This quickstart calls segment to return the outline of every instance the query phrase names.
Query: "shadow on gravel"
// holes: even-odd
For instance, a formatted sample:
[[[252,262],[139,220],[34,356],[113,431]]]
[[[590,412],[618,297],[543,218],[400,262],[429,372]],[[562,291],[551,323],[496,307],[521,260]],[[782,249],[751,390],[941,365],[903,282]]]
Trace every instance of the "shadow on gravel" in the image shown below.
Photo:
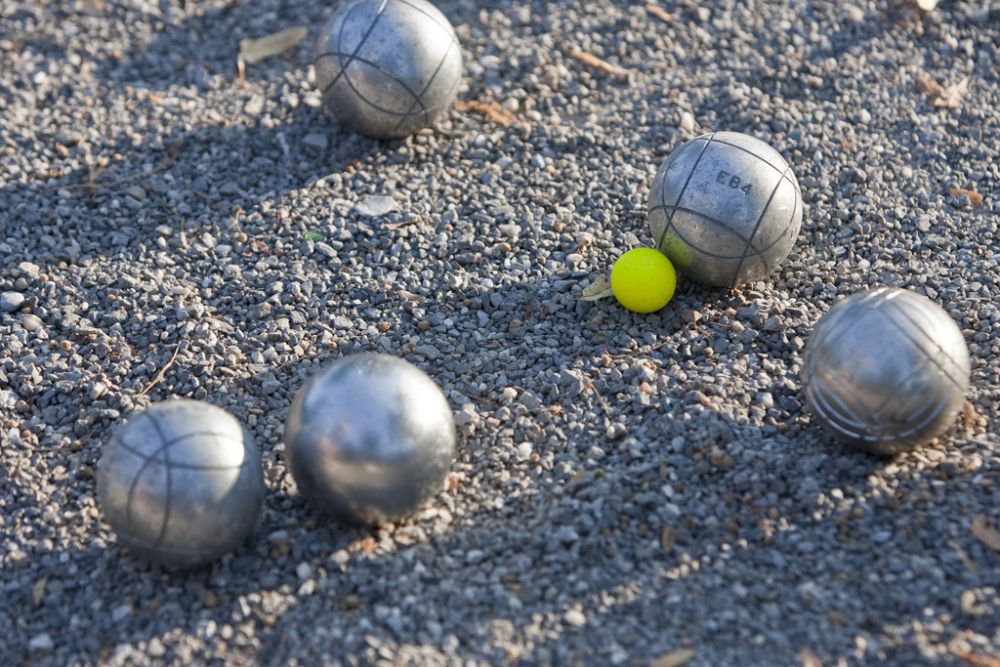
[[[958,592],[988,591],[995,571],[992,553],[968,532],[968,516],[941,516],[936,509],[939,500],[962,486],[975,471],[944,467],[901,478],[901,490],[895,494],[871,485],[869,474],[901,463],[901,459],[883,459],[845,451],[833,443],[804,449],[798,476],[808,481],[809,491],[800,498],[797,514],[780,516],[740,510],[754,499],[740,491],[748,486],[738,466],[709,480],[715,488],[729,490],[723,497],[726,505],[715,516],[729,519],[704,521],[693,515],[682,516],[658,535],[661,545],[636,554],[640,572],[630,576],[620,572],[605,589],[559,604],[531,610],[564,613],[575,608],[587,612],[585,624],[547,639],[515,664],[594,664],[595,656],[602,656],[601,664],[664,654],[690,644],[690,637],[711,632],[712,646],[692,646],[704,664],[718,664],[719,655],[753,657],[753,664],[785,664],[799,650],[820,651],[820,645],[837,647],[818,656],[824,664],[849,664],[887,661],[918,665],[929,659],[918,643],[901,637],[933,617],[961,617],[961,630],[989,637],[996,631],[989,603],[973,606]],[[860,494],[867,497],[846,511],[823,512],[823,498]],[[795,494],[793,478],[764,480],[773,494]],[[810,620],[789,635],[792,618]],[[696,501],[699,489],[685,489],[682,494]],[[934,588],[955,592],[945,599]],[[610,604],[601,599],[610,593],[618,599]],[[553,583],[539,579],[539,587]]]
[[[219,210],[242,206],[247,208],[263,198],[278,198],[283,193],[312,184],[318,179],[348,170],[350,166],[370,154],[391,150],[391,146],[351,134],[341,135],[333,120],[318,110],[302,110],[289,123],[272,127],[235,124],[222,119],[219,124],[174,130],[165,138],[137,144],[127,139],[100,146],[91,164],[31,185],[16,184],[0,189],[0,197],[16,206],[19,200],[30,198],[44,200],[52,204],[54,217],[61,213],[56,207],[62,199],[82,201],[96,209],[105,206],[117,211],[148,212],[152,215],[183,217],[203,207]],[[302,150],[303,138],[310,133],[321,135],[330,145],[329,150]]]
[[[669,652],[704,630],[705,618],[718,642],[705,653],[746,655],[752,645],[761,664],[785,664],[789,646],[806,649],[820,645],[822,636],[840,635],[838,653],[820,656],[823,660],[856,659],[854,637],[860,633],[878,634],[923,618],[928,607],[939,613],[959,614],[958,601],[933,598],[923,593],[920,580],[946,577],[952,591],[990,584],[987,576],[956,565],[957,553],[909,532],[895,533],[898,513],[911,512],[931,522],[940,522],[926,493],[948,493],[947,476],[935,471],[906,480],[906,495],[873,498],[852,508],[868,517],[863,521],[846,514],[818,519],[809,515],[816,509],[803,500],[801,514],[769,521],[764,513],[757,524],[734,521],[717,523],[684,516],[677,521],[674,542],[665,549],[660,526],[647,526],[645,516],[609,508],[590,531],[571,544],[539,539],[536,530],[558,525],[574,525],[574,516],[565,516],[557,495],[514,500],[501,519],[521,527],[513,542],[499,543],[490,529],[488,513],[480,517],[484,524],[438,535],[412,547],[351,562],[350,568],[369,571],[366,580],[379,582],[370,590],[358,589],[331,576],[323,593],[303,598],[271,628],[262,631],[261,662],[282,662],[293,656],[316,661],[338,656],[344,636],[363,634],[388,647],[439,647],[454,634],[459,655],[493,664],[607,664],[618,653],[636,658]],[[818,465],[859,471],[844,478],[830,474],[821,479],[814,494],[871,492],[864,474],[888,463],[844,453],[816,453]],[[392,598],[412,595],[426,608],[447,609],[446,617],[461,618],[464,628],[444,626],[413,627],[411,620],[393,613]],[[327,654],[302,653],[324,643],[315,639],[326,631],[315,620],[329,614],[331,599],[344,614],[343,624],[328,634]],[[648,475],[620,482],[628,499],[657,491],[663,480],[652,470]],[[922,658],[910,647],[874,646],[866,657],[881,655],[917,662]],[[601,497],[587,491],[602,479],[596,475],[588,481],[565,486],[561,491],[590,502]],[[812,617],[816,634],[788,635],[787,618]],[[962,539],[964,549],[987,571],[990,555],[972,539]],[[519,646],[532,646],[529,653],[483,652],[483,645],[502,646],[506,637]],[[832,559],[840,559],[844,567],[828,581],[813,577]],[[992,630],[989,617],[969,618],[966,626],[988,636]],[[805,548],[824,537],[840,546],[824,553]],[[409,573],[410,562],[435,565],[414,578]],[[716,480],[719,487],[734,485],[735,470]],[[572,617],[574,609],[583,612],[584,624]],[[568,559],[577,565],[569,571],[560,565]],[[860,559],[866,564],[862,572],[852,568]],[[947,522],[931,526],[948,533]],[[638,625],[636,618],[661,620]],[[653,456],[650,467],[663,464]],[[406,590],[393,590],[405,580]],[[696,488],[683,492],[696,497]],[[750,616],[752,623],[736,624]]]
[[[958,599],[939,600],[924,592],[921,581],[946,581],[949,591],[990,585],[990,554],[965,530],[966,517],[941,517],[934,503],[968,472],[945,466],[901,479],[901,489],[893,494],[872,485],[871,472],[900,463],[846,452],[824,439],[815,426],[787,423],[781,443],[774,432],[753,433],[745,419],[724,415],[681,395],[671,395],[690,419],[684,428],[664,422],[661,411],[611,405],[630,420],[630,432],[647,447],[630,456],[633,438],[600,443],[624,463],[606,471],[597,452],[571,477],[548,465],[510,459],[502,468],[527,482],[515,492],[505,488],[502,508],[477,507],[458,514],[451,527],[435,528],[435,513],[463,504],[461,487],[432,501],[429,514],[387,531],[398,545],[389,551],[379,550],[379,532],[347,526],[316,514],[299,498],[274,482],[252,541],[217,565],[191,572],[171,573],[138,560],[117,545],[39,550],[4,568],[12,600],[4,609],[11,622],[35,627],[52,614],[65,609],[80,659],[119,662],[132,647],[142,655],[154,638],[166,645],[166,660],[188,661],[172,648],[181,636],[196,637],[212,646],[217,637],[233,632],[240,650],[232,659],[270,664],[332,662],[353,655],[366,665],[394,656],[377,654],[375,646],[426,652],[430,665],[446,644],[464,658],[495,664],[613,664],[621,654],[633,661],[676,649],[711,625],[714,647],[693,647],[709,654],[746,655],[752,646],[761,663],[786,664],[789,646],[816,647],[820,635],[839,638],[837,653],[819,656],[823,660],[854,659],[854,636],[875,634],[923,618],[925,608],[958,616]],[[541,453],[576,447],[576,424],[560,418],[559,403],[591,401],[595,417],[601,406],[587,396],[546,396],[542,409],[565,430],[565,443],[535,443]],[[788,636],[786,618],[807,616],[819,635]],[[465,440],[469,458],[497,445],[489,433]],[[851,507],[831,512],[826,503],[836,496],[861,499]],[[42,563],[48,578],[36,600],[33,563]],[[989,617],[969,617],[967,627],[989,635]],[[789,496],[797,499],[793,515],[770,512]],[[481,482],[499,485],[501,472],[490,462]],[[0,465],[0,488],[19,490],[6,467]],[[398,613],[415,605],[431,610],[418,621]],[[916,665],[912,644],[895,657]],[[33,493],[23,501],[42,508],[47,504]],[[899,514],[916,516],[899,531]],[[978,574],[966,568],[962,557],[980,565]],[[13,655],[27,655],[26,646],[10,646]],[[677,448],[670,440],[686,434],[689,440]],[[600,429],[599,417],[581,426]],[[780,447],[801,448],[793,458]],[[830,561],[844,564],[831,574]],[[675,480],[698,480],[684,487]]]
[[[287,193],[327,179],[334,190],[340,182],[346,197],[353,166],[378,153],[393,153],[401,142],[379,142],[339,128],[333,117],[300,101],[306,92],[302,87],[315,35],[311,33],[293,52],[248,69],[246,83],[236,80],[235,64],[240,37],[262,36],[283,27],[300,24],[314,26],[332,10],[322,3],[283,3],[281,12],[261,12],[254,4],[230,2],[201,10],[196,2],[188,5],[196,14],[178,18],[176,3],[162,2],[159,12],[108,3],[101,12],[112,15],[123,25],[142,22],[159,28],[152,39],[97,65],[93,76],[129,93],[126,103],[139,111],[129,116],[139,124],[132,131],[118,127],[96,140],[71,130],[59,149],[69,167],[63,170],[57,161],[46,174],[37,174],[34,183],[0,185],[0,209],[29,228],[41,223],[56,226],[68,237],[79,227],[103,229],[115,237],[114,246],[126,245],[136,237],[150,237],[155,226],[192,220],[209,223],[240,210],[247,211],[263,200],[279,200]],[[233,104],[215,104],[215,123],[192,126],[189,113],[193,98],[220,94],[234,97]],[[271,79],[288,79],[281,101],[266,97],[255,81],[265,75]],[[71,237],[66,239],[66,249],[56,248],[55,258],[73,261],[88,249],[74,248]],[[418,152],[400,160],[419,162]],[[214,116],[210,113],[198,117],[200,124]],[[233,121],[234,117],[254,119],[249,123]],[[434,141],[425,136],[410,141]]]
[[[222,124],[175,130],[165,139],[136,145],[127,139],[101,147],[91,166],[77,168],[42,182],[0,186],[0,205],[8,217],[21,221],[20,232],[36,234],[40,225],[52,231],[51,256],[37,259],[76,262],[82,257],[111,253],[138,241],[156,241],[156,226],[209,231],[231,224],[234,217],[244,212],[254,212],[259,203],[278,204],[289,192],[326,185],[317,195],[354,199],[357,195],[350,181],[357,165],[378,154],[395,151],[395,144],[379,142],[350,133],[342,133],[331,119],[320,111],[302,110],[287,124],[271,127]],[[103,234],[100,244],[78,245],[74,237],[93,237],[94,231]],[[418,164],[421,155],[412,152],[398,159]],[[321,150],[308,148],[309,141],[321,141]],[[421,137],[420,141],[435,141],[434,137]]]
[[[314,515],[298,500],[279,493],[271,493],[254,535],[242,547],[215,564],[193,570],[173,571],[146,563],[112,540],[106,547],[99,539],[84,547],[48,551],[38,550],[2,570],[3,582],[8,584],[4,612],[9,622],[28,627],[44,625],[44,620],[55,612],[66,615],[73,632],[72,642],[53,635],[56,645],[70,644],[79,660],[105,662],[124,647],[159,637],[169,646],[170,636],[182,632],[211,644],[221,631],[223,635],[245,623],[262,629],[277,628],[286,609],[261,603],[261,595],[289,592],[289,573],[275,568],[275,563],[291,557],[291,562],[317,562],[319,555],[357,544],[370,533],[364,529],[338,525],[331,532],[328,520]],[[29,651],[27,645],[0,645],[0,656],[7,654],[3,664],[22,664]],[[162,594],[184,590],[184,608],[173,602],[163,606]],[[237,641],[243,650],[235,658],[248,658],[260,648]],[[7,481],[0,466],[0,488],[7,490]],[[36,580],[39,565],[44,566],[45,580]],[[270,509],[277,504],[290,504],[294,507],[279,510]],[[250,616],[244,612],[250,605],[255,610]],[[116,659],[127,658],[127,648]],[[45,506],[34,498],[32,504]]]
[[[209,2],[187,3],[183,9],[168,1],[160,3],[159,11],[106,5],[102,15],[112,14],[122,24],[142,25],[154,33],[147,41],[134,41],[131,51],[113,54],[94,71],[97,77],[110,83],[158,91],[185,89],[204,93],[223,82],[229,82],[235,78],[240,39],[264,36],[287,27],[304,24],[312,27],[330,11],[326,3],[304,3],[282,2],[280,11],[263,11],[254,3],[231,2]],[[269,68],[289,71],[296,77],[302,76],[297,70],[309,64],[314,37],[309,36],[289,52],[268,61]],[[249,79],[254,79],[254,67],[247,72]]]
[[[301,42],[287,53],[268,59],[265,64],[248,67],[247,78],[253,81],[257,68],[267,68],[271,76],[285,75],[296,83],[305,78],[305,68],[311,63],[318,31],[342,3],[338,2],[280,2],[277,10],[263,11],[260,5],[232,0],[224,2],[181,2],[182,10],[174,1],[159,2],[159,11],[144,11],[135,7],[106,5],[106,12],[113,12],[123,24],[149,24],[156,32],[149,41],[136,43],[130,52],[117,54],[99,65],[95,76],[112,83],[161,91],[179,87],[191,87],[202,92],[209,90],[221,79],[227,81],[235,78],[240,39],[262,37],[292,26],[306,25],[311,31]],[[508,3],[465,0],[447,0],[437,3],[455,25],[476,20],[481,7]]]

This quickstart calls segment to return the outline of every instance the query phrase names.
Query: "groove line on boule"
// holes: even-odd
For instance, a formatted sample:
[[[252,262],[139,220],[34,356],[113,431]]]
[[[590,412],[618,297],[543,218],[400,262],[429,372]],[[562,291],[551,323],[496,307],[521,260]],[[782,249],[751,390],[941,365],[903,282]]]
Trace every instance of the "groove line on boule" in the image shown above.
[[[708,135],[705,143],[702,147],[700,152],[694,164],[691,168],[673,206],[679,206],[697,168],[717,133],[713,132],[712,134]],[[658,240],[657,247],[662,248],[663,241],[671,230],[673,226],[674,211],[671,211],[665,228]],[[661,187],[661,205],[665,210],[667,207],[665,182]]]

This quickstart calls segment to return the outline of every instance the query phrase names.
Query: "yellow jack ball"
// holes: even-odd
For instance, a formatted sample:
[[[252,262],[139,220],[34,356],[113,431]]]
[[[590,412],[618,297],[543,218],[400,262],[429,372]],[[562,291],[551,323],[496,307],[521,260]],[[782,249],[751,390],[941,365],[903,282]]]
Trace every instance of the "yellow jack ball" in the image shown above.
[[[660,310],[670,301],[676,289],[676,273],[669,259],[659,251],[651,248],[637,248],[624,253],[616,262],[611,273],[610,283],[612,292],[621,305],[627,309],[639,313],[650,313]]]

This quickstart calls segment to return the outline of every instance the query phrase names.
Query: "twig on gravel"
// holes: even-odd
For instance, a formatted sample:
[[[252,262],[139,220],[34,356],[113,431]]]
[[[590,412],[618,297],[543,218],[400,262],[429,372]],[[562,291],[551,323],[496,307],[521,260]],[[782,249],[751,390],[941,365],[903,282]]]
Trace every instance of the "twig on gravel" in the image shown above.
[[[99,188],[107,188],[126,183],[148,176],[150,172],[142,172],[123,177],[119,179],[99,183],[93,180],[95,173],[100,173],[95,170],[89,172],[87,182],[83,183],[46,186],[45,190],[63,189],[70,190],[83,189],[87,190],[91,194]]]
[[[172,355],[168,362],[161,368],[150,382],[139,392],[139,396],[145,395],[156,385],[164,379],[167,372],[174,364],[178,355],[181,345],[179,342],[175,347]]]
[[[592,381],[588,378],[583,386],[592,392],[599,404],[604,415],[606,423],[610,423],[611,413],[609,406]]]
[[[620,359],[628,357],[635,357],[645,355],[658,350],[672,342],[668,339],[665,339],[653,344],[637,348],[631,351],[614,353],[608,353],[612,359]]]
[[[486,396],[477,391],[467,384],[462,384],[457,387],[458,391],[462,392],[471,398],[490,404],[495,408],[497,408],[501,405],[500,401],[488,396]]]
[[[512,113],[500,105],[494,102],[483,102],[475,100],[468,101],[462,100],[456,100],[455,105],[456,109],[463,112],[468,111],[475,111],[484,115],[490,120],[505,127],[510,127],[513,123],[515,119]]]
[[[86,183],[81,186],[86,188],[88,196],[93,196],[95,188],[94,183],[99,172],[95,166],[92,154],[89,145],[85,145],[84,148],[83,162],[87,170],[87,178]],[[52,185],[45,189],[53,189]],[[74,186],[68,186],[71,190]]]
[[[584,51],[574,46],[569,51],[570,56],[587,65],[617,78],[627,80],[630,75],[630,70],[612,64],[598,57]]]
[[[244,78],[246,65],[253,65],[273,56],[279,55],[288,51],[298,45],[308,34],[308,27],[301,25],[285,29],[257,39],[246,39],[240,40],[237,61],[237,68],[240,79]]]
[[[673,530],[668,526],[662,526],[660,534],[660,547],[664,552],[668,552],[675,546],[676,540],[676,536]]]
[[[144,171],[128,175],[111,181],[97,182],[95,178],[106,169],[95,167],[88,149],[84,156],[84,163],[87,168],[87,181],[82,183],[49,185],[44,187],[44,191],[63,189],[70,191],[80,189],[86,189],[89,195],[93,195],[98,188],[108,188],[134,181],[165,170],[172,166],[176,156],[184,146],[185,141],[183,139],[170,144],[160,162],[150,171]]]
[[[658,5],[652,4],[646,4],[645,11],[649,14],[665,22],[669,22],[673,21],[675,17]]]

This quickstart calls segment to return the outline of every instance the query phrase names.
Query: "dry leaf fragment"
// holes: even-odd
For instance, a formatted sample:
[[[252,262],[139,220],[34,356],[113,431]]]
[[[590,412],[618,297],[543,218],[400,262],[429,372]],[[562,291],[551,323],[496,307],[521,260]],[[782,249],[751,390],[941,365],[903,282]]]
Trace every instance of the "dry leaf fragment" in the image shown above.
[[[695,653],[692,649],[686,648],[682,648],[667,653],[657,658],[651,663],[651,667],[680,667],[688,663],[695,657]]]
[[[569,52],[570,56],[589,66],[615,77],[623,79],[628,79],[629,75],[629,70],[612,64],[598,57],[583,51],[574,46]]]
[[[991,525],[991,521],[985,515],[978,515],[973,520],[971,528],[973,534],[987,547],[995,551],[1000,552],[1000,533]]]
[[[309,29],[305,26],[294,26],[257,39],[244,39],[240,41],[240,49],[237,61],[237,66],[242,76],[246,64],[253,65],[270,57],[282,54],[291,49],[304,39]]]
[[[977,430],[985,430],[988,423],[985,417],[977,411],[972,401],[966,400],[960,412],[960,419],[964,432],[969,436],[974,435]]]
[[[946,87],[940,97],[932,102],[938,107],[956,110],[961,108],[964,98],[968,91],[970,77],[966,76],[962,80],[955,84]]]
[[[967,196],[973,206],[980,206],[983,202],[983,196],[979,193],[977,191],[958,187],[953,187],[950,192],[951,196],[955,197],[959,197],[963,195]],[[974,408],[973,409],[972,416],[976,415]],[[963,410],[963,417],[966,417],[965,413]],[[968,430],[968,426],[966,426],[966,430]]]
[[[47,583],[47,577],[42,577],[35,582],[32,592],[32,597],[33,605],[36,606],[40,605],[44,597],[45,589]]]
[[[985,655],[974,653],[970,651],[959,650],[951,649],[954,655],[973,667],[1000,667],[1000,659]]]
[[[609,281],[603,277],[599,277],[583,290],[579,299],[582,301],[596,301],[613,296]]]
[[[956,110],[960,109],[968,90],[970,77],[966,76],[959,82],[946,87],[937,82],[927,71],[919,71],[916,76],[916,80],[931,103],[936,107]]]
[[[468,111],[475,111],[484,115],[490,120],[505,127],[510,127],[515,119],[513,114],[502,106],[494,102],[483,102],[474,100],[470,101],[458,100],[454,103],[456,109],[463,112]]]
[[[944,88],[928,73],[922,70],[916,74],[916,80],[931,102],[943,94]]]
[[[651,15],[665,22],[669,22],[673,20],[674,16],[659,6],[654,4],[647,4],[645,8],[646,12]]]

